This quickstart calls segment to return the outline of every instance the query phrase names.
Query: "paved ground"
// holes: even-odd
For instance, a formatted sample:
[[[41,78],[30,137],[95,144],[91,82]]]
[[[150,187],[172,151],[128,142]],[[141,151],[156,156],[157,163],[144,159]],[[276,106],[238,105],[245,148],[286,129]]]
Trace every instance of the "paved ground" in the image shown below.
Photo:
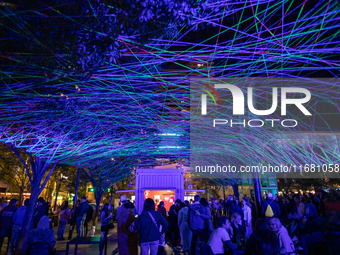
[[[115,223],[115,228],[109,232],[108,239],[108,245],[107,254],[109,255],[113,254],[113,251],[118,247],[117,242],[117,230],[116,225]],[[78,248],[77,254],[80,255],[90,255],[99,254],[99,246],[100,245],[97,244],[93,245],[79,245]],[[67,240],[63,241],[58,241],[56,245],[57,253],[57,255],[64,255],[66,250],[66,246]],[[184,253],[177,252],[173,252],[171,247],[167,245],[166,244],[165,253],[167,255],[179,255]],[[73,255],[74,253],[74,247],[75,246],[71,245],[69,251],[69,255]],[[99,231],[98,233],[97,231],[95,236],[100,236]],[[125,254],[122,254],[117,253],[115,254],[123,255]],[[97,226],[98,230],[99,226]],[[140,250],[139,253],[140,255]]]
[[[95,255],[99,254],[99,246],[100,245],[97,244],[93,245],[79,245],[78,248],[77,255]],[[113,254],[113,252],[117,247],[117,230],[116,225],[115,223],[115,228],[109,232],[108,239],[108,243],[107,254],[109,255]],[[56,245],[55,247],[57,251],[57,255],[64,255],[66,251],[66,243],[69,241],[67,240],[63,241],[57,241]],[[177,252],[173,252],[171,247],[167,245],[166,244],[165,253],[167,255],[179,255],[184,253]],[[6,238],[2,247],[1,251],[1,255],[5,255],[7,250],[7,238]],[[69,251],[69,255],[73,255],[74,253],[74,245],[70,245]],[[98,224],[97,229],[97,231],[95,235],[95,236],[99,236],[100,234],[100,227]],[[64,237],[66,238],[68,235],[68,225],[67,225],[65,230]],[[57,228],[55,226],[53,231],[57,232]],[[76,233],[73,233],[73,237],[76,237]],[[123,255],[125,254],[121,254],[119,255]],[[120,253],[115,253],[118,254]],[[198,254],[200,253],[195,253]]]

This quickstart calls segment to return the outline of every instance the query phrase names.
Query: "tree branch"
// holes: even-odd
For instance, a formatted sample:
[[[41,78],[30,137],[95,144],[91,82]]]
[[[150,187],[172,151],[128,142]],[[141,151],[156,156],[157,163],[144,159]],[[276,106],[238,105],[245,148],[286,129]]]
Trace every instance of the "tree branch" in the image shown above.
[[[16,154],[19,159],[23,164],[25,168],[29,178],[29,179],[32,184],[32,180],[33,181],[29,172],[28,166],[27,165],[24,161],[20,155],[20,154],[15,147],[11,146],[8,147]],[[31,154],[29,152],[28,154],[30,155],[30,159],[31,158]],[[31,163],[32,165],[32,160]]]
[[[54,169],[56,165],[56,164],[55,162],[52,166],[52,167],[45,179],[39,190],[40,194],[41,193],[50,177],[53,172]]]

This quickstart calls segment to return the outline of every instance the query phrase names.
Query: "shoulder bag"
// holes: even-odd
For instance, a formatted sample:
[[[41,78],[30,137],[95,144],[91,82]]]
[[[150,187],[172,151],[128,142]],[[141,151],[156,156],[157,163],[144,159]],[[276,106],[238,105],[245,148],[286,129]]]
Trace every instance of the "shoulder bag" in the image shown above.
[[[148,212],[148,213],[157,229],[159,230],[160,238],[159,243],[160,241],[160,245],[163,245],[161,244],[165,243],[165,236],[162,232],[162,225],[159,226],[159,228],[154,218],[150,212]]]

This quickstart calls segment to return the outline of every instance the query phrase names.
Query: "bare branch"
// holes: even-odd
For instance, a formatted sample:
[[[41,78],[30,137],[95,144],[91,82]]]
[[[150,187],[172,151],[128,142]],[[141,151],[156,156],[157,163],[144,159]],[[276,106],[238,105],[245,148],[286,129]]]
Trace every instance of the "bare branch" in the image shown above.
[[[11,146],[8,147],[16,154],[19,159],[23,164],[25,168],[29,178],[29,179],[32,184],[32,179],[27,165],[20,155],[20,154],[15,147]],[[31,154],[29,152],[28,154],[30,155],[30,159],[31,158]]]
[[[40,194],[41,192],[44,188],[51,175],[52,174],[54,169],[56,165],[56,163],[54,163],[51,168],[51,169],[45,179],[39,190]]]

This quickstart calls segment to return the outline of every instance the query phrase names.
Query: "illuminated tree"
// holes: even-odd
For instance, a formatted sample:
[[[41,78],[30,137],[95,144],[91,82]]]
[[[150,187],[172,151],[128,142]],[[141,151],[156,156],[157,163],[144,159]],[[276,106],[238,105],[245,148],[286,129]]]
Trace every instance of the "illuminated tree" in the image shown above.
[[[126,178],[126,172],[133,169],[136,165],[136,161],[135,157],[120,157],[110,158],[107,160],[97,160],[96,164],[92,164],[92,166],[88,168],[85,168],[85,170],[90,179],[94,189],[94,194],[96,202],[96,206],[95,211],[93,217],[93,225],[96,226],[96,221],[99,211],[100,203],[102,199],[103,194],[113,185],[118,182]]]
[[[24,191],[29,191],[30,185],[29,179],[24,166],[14,152],[8,149],[6,145],[0,142],[0,176],[11,186],[16,188],[19,192],[19,205],[22,205],[23,201],[23,195]],[[28,163],[29,157],[25,152],[19,151],[19,153],[25,162]]]

